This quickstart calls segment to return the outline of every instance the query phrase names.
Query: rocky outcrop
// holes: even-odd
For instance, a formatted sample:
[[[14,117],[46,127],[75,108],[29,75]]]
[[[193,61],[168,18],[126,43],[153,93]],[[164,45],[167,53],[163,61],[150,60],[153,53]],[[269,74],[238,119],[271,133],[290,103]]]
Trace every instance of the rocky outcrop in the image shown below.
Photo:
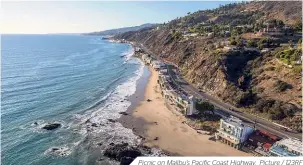
[[[149,154],[151,153],[151,149],[147,147],[143,146],[131,146],[127,143],[116,144],[112,143],[111,143],[109,147],[104,151],[104,156],[105,156],[120,162],[121,165],[129,165],[136,157],[146,155],[144,154]]]
[[[49,130],[53,130],[58,128],[62,125],[59,123],[49,123],[45,124],[42,128],[42,129]]]

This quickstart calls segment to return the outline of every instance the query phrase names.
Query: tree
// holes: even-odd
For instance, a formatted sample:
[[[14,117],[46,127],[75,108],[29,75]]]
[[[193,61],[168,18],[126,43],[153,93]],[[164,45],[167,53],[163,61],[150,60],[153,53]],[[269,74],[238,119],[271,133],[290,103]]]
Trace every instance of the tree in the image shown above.
[[[302,29],[302,21],[300,20],[301,21],[296,21],[294,25],[294,29],[297,31],[301,31]]]
[[[263,38],[259,40],[257,44],[259,49],[263,49],[263,43],[265,39],[266,38]]]
[[[243,45],[243,41],[239,36],[236,40],[236,44],[238,47],[242,47]]]
[[[248,40],[247,45],[249,47],[256,47],[256,43],[252,40]]]
[[[301,48],[302,44],[302,39],[301,37],[298,41],[298,48],[302,49]]]
[[[210,112],[214,113],[214,105],[213,105],[208,102],[197,102],[196,105],[196,110],[199,111],[199,114],[204,114],[206,112]]]
[[[230,44],[232,45],[236,45],[238,43],[236,42],[234,37],[230,37]]]

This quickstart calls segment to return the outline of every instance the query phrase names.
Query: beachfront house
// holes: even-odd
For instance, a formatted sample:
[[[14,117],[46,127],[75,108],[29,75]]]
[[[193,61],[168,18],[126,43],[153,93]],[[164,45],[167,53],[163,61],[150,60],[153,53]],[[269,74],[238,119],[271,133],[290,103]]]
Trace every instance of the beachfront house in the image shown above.
[[[135,52],[143,52],[143,50],[141,48],[137,47],[135,47]]]
[[[196,106],[195,108],[197,99],[196,98],[192,96],[188,97],[186,93],[183,91],[177,90],[175,86],[174,86],[170,77],[170,76],[162,74],[159,74],[159,77],[158,82],[160,86],[162,96],[165,98],[165,102],[169,105],[171,105],[175,106],[175,110],[176,110],[182,114],[188,116],[192,115],[197,113]]]
[[[151,66],[156,70],[160,70],[161,66],[161,62],[156,60],[155,60],[151,62]]]
[[[160,69],[166,69],[167,67],[165,63],[164,62],[160,62]]]
[[[216,131],[219,131],[215,134],[215,138],[237,149],[239,149],[242,145],[247,139],[248,137],[254,130],[253,128],[245,124],[238,118],[231,116],[232,117],[221,119],[220,122],[220,128]]]
[[[254,149],[255,152],[263,156],[268,156],[270,155],[269,151],[271,147],[272,147],[274,143],[281,139],[281,138],[278,137],[265,131],[261,130],[257,130],[250,135],[249,135],[248,139],[246,142],[250,147]]]
[[[269,151],[271,156],[285,157],[296,156],[303,156],[302,142],[299,140],[290,138],[286,138],[276,142],[270,149]]]
[[[162,67],[159,71],[159,75],[168,75],[168,70],[166,69],[162,69]]]
[[[191,96],[187,99],[189,99],[189,103],[188,107],[186,111],[186,115],[189,116],[199,113],[198,112],[196,109],[196,105],[197,99],[193,96]]]
[[[148,54],[144,54],[142,57],[143,62],[146,64],[150,64],[151,58]]]

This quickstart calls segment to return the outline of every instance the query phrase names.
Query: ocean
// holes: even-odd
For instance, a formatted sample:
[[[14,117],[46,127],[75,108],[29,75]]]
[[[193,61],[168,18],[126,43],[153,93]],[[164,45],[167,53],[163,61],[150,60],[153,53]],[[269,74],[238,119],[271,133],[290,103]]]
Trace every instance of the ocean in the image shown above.
[[[102,157],[102,150],[112,142],[140,143],[140,139],[132,133],[132,130],[124,128],[119,122],[109,122],[108,119],[116,119],[120,117],[119,112],[124,111],[132,104],[127,98],[136,91],[136,83],[144,71],[144,66],[139,60],[131,56],[134,50],[129,44],[115,43],[104,40],[99,36],[71,35],[2,35],[1,52],[2,56],[1,81],[2,88],[1,93],[1,133],[2,165],[48,165],[113,164],[117,163]],[[48,131],[40,128],[48,122],[58,122],[63,125],[55,130]]]

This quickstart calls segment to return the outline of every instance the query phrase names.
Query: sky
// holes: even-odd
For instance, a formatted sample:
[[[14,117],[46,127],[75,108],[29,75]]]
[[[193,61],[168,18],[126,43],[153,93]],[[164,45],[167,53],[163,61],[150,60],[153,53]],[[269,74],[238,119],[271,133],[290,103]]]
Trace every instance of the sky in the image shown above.
[[[7,1],[5,2],[1,2],[1,21],[0,32],[3,34],[34,34],[57,33],[79,33],[99,31],[116,28],[135,26],[147,23],[161,23],[169,21],[177,17],[184,16],[189,12],[194,12],[200,10],[217,8],[221,4],[225,4],[232,3],[229,1],[193,1],[189,2],[183,1],[179,1],[175,2],[171,1],[144,1],[131,1],[133,2],[117,1],[113,2],[107,1],[30,1],[19,1],[11,2]]]

